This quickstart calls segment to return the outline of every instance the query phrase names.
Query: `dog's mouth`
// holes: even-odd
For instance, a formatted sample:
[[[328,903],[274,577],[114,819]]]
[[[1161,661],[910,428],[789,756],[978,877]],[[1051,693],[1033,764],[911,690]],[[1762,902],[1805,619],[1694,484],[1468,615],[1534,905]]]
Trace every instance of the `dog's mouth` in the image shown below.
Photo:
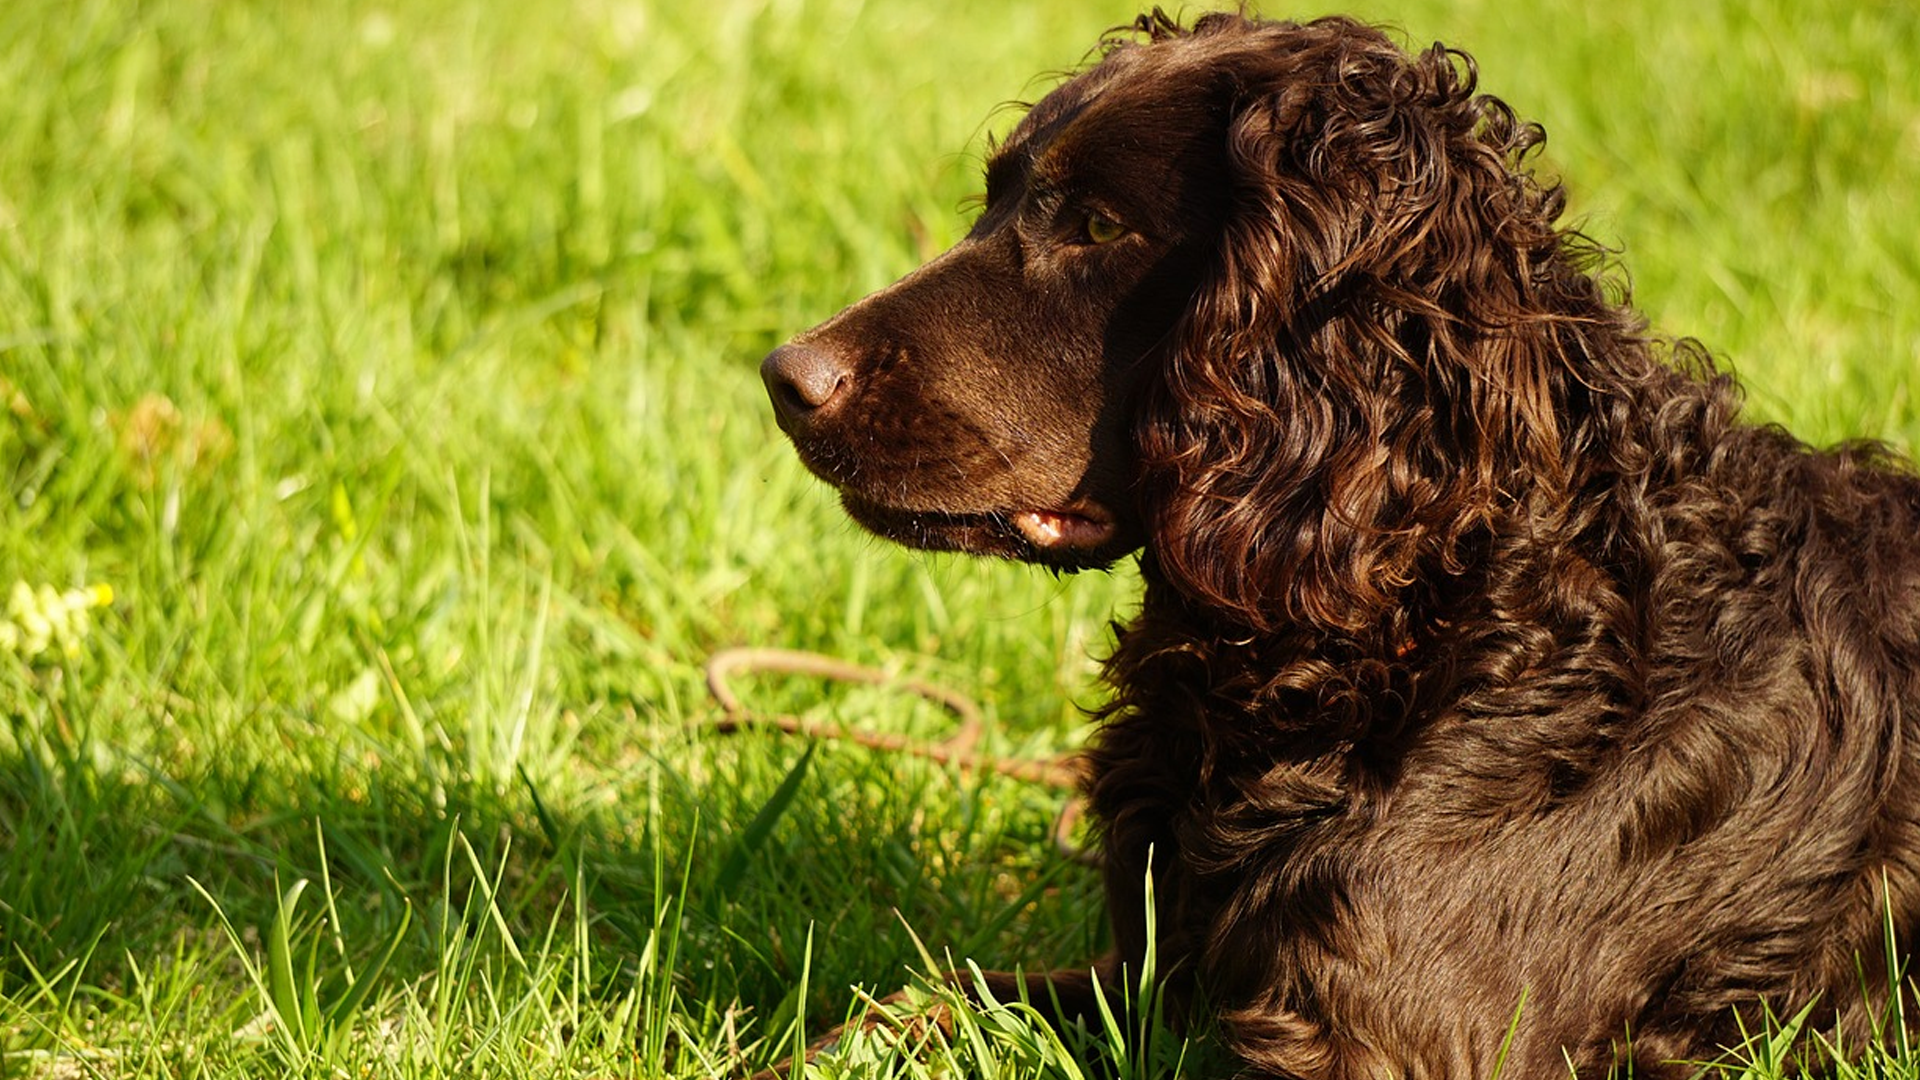
[[[1008,515],[1012,525],[1035,548],[1048,551],[1063,550],[1097,550],[1112,541],[1117,531],[1112,516],[1096,504],[1082,504],[1071,510],[1024,510]]]
[[[842,502],[849,515],[875,534],[903,545],[922,549],[998,556],[1068,570],[1105,567],[1125,552],[1115,517],[1104,507],[1088,500],[1078,500],[1064,508],[959,513],[905,509],[876,502],[843,489]]]

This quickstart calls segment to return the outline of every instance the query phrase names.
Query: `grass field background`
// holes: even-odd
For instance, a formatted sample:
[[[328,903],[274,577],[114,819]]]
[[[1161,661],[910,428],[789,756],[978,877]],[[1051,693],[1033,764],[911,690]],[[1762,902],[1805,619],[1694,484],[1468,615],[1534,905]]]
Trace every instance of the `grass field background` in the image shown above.
[[[1046,756],[1078,745],[1109,621],[1133,602],[1130,572],[1058,580],[1023,568],[901,553],[859,535],[777,436],[755,370],[763,352],[959,237],[985,136],[1137,8],[1120,3],[708,0],[704,4],[13,0],[0,5],[0,561],[0,1027],[0,1077],[705,1076],[776,1059],[795,1024],[815,1028],[923,968],[909,926],[935,955],[995,965],[1086,962],[1103,946],[1096,885],[1048,844],[1054,792],[765,735],[715,736],[699,666],[717,646],[807,647],[951,684],[985,703],[998,752]],[[1624,249],[1639,303],[1665,331],[1699,337],[1749,383],[1754,414],[1820,442],[1860,434],[1920,448],[1920,10],[1909,2],[1364,0],[1349,11],[1472,50],[1486,86],[1549,128],[1546,167],[1565,176],[1589,232]],[[940,718],[899,698],[763,680],[755,703],[926,734]],[[1071,1074],[1002,1015],[955,1052],[970,1075]],[[1137,1052],[1125,1075],[1159,1075],[1169,1063]]]

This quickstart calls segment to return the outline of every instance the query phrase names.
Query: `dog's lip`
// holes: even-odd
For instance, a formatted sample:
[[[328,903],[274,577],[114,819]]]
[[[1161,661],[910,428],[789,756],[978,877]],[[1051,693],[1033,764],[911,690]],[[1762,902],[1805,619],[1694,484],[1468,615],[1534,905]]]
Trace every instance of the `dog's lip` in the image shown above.
[[[1102,548],[1113,540],[1117,529],[1114,518],[1104,507],[1086,500],[1080,500],[1060,509],[1035,509],[1016,511],[1008,516],[1011,523],[1024,538],[1037,549],[1082,551]]]
[[[1083,498],[1059,508],[1038,509],[949,511],[896,505],[842,488],[842,500],[851,516],[878,534],[913,547],[972,551],[1072,568],[1103,565],[1115,556],[1114,543],[1120,532],[1115,516],[1102,505]]]

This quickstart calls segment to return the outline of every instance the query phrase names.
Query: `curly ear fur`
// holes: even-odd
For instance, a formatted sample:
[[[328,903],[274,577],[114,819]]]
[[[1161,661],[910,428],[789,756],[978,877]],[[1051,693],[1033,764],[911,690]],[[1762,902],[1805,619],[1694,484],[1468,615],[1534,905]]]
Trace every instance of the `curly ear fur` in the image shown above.
[[[1471,60],[1437,46],[1411,59],[1378,31],[1337,17],[1256,36],[1235,33],[1234,103],[1227,127],[1230,213],[1213,273],[1188,312],[1169,361],[1148,390],[1137,432],[1152,558],[1178,589],[1252,631],[1302,625],[1345,637],[1405,636],[1402,591],[1414,581],[1459,572],[1464,553],[1514,491],[1567,492],[1570,433],[1563,428],[1582,365],[1595,355],[1642,356],[1643,350],[1592,340],[1636,335],[1588,272],[1597,250],[1576,233],[1556,227],[1564,196],[1519,168],[1545,136],[1491,96],[1477,96]],[[1202,18],[1193,35],[1246,25],[1234,15]],[[1142,24],[1158,39],[1178,30]]]

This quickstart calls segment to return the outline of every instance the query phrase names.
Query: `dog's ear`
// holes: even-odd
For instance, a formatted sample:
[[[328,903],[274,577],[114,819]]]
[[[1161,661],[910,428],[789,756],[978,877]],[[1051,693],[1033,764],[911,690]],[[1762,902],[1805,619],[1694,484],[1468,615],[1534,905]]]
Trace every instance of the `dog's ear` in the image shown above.
[[[1556,414],[1579,333],[1563,334],[1543,289],[1595,290],[1590,279],[1568,266],[1555,224],[1562,198],[1518,169],[1519,158],[1541,138],[1494,99],[1474,96],[1471,63],[1438,47],[1411,60],[1379,32],[1338,19],[1302,27],[1232,77],[1239,90],[1226,130],[1231,213],[1212,272],[1186,314],[1169,359],[1146,391],[1137,431],[1152,557],[1176,588],[1251,630],[1299,624],[1350,636],[1378,627],[1408,585],[1424,575],[1459,571],[1469,539],[1483,532],[1516,469],[1548,490],[1564,487],[1563,437]]]

